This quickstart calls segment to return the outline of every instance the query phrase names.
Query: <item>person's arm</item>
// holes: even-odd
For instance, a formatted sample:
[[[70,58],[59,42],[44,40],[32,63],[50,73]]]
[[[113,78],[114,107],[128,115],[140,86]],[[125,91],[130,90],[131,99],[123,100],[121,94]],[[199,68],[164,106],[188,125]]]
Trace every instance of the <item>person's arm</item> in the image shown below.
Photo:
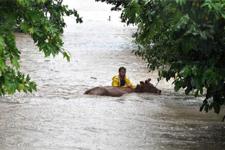
[[[132,83],[129,78],[126,78],[126,81],[127,87],[134,89],[135,89],[136,86],[132,84]]]
[[[119,80],[114,76],[112,79],[112,86],[115,87],[119,87]]]

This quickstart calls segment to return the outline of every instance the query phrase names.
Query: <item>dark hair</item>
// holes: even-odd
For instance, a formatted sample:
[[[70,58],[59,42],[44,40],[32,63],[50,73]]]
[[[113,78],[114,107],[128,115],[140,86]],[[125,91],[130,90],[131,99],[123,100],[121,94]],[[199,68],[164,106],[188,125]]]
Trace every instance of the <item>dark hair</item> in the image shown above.
[[[126,68],[124,67],[120,67],[119,70],[119,72],[122,70],[126,71]]]

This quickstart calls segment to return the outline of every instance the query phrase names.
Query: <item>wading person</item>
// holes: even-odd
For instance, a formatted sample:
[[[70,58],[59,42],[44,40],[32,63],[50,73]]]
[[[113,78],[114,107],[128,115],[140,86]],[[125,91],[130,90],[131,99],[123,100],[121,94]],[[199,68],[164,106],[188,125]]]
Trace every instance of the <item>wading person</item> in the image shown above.
[[[112,86],[115,87],[119,87],[128,88],[135,89],[135,87],[126,75],[126,68],[124,67],[120,67],[118,71],[119,71],[119,74],[114,76],[113,75],[112,82]]]

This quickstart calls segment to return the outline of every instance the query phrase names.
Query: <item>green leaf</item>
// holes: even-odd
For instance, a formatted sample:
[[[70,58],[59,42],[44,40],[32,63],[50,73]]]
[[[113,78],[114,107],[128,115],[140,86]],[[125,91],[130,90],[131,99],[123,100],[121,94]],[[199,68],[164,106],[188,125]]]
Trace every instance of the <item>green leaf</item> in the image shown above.
[[[11,61],[12,65],[17,69],[21,68],[20,67],[20,65],[18,61],[18,58],[14,57],[11,59]]]
[[[70,54],[67,52],[63,52],[63,57],[66,58],[66,59],[69,63],[70,59]]]
[[[176,3],[180,5],[184,5],[186,2],[186,0],[176,0]]]
[[[0,54],[2,54],[5,47],[5,43],[3,38],[0,34]]]

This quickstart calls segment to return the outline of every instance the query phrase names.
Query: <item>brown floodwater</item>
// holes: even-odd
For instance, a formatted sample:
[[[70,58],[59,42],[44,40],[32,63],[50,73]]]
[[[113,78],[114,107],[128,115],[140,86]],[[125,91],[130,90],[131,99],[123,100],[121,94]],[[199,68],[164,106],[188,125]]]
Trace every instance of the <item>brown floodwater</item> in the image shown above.
[[[124,24],[120,23],[119,12],[110,12],[110,6],[103,3],[95,3],[94,0],[76,1],[72,1],[66,0],[71,8],[77,8],[83,17],[84,23],[80,24],[76,24],[74,18],[66,17],[67,27],[63,36],[64,42],[64,46],[71,54],[71,61],[68,62],[60,56],[53,58],[44,58],[43,54],[38,51],[30,37],[23,34],[16,34],[17,44],[21,51],[21,70],[26,73],[29,73],[32,78],[38,85],[38,91],[31,94],[18,93],[12,96],[5,96],[0,98],[0,150],[65,150],[70,149],[91,150],[95,149],[102,150],[172,150],[176,149],[187,150],[193,149],[204,150],[218,150],[225,149],[225,126],[221,121],[223,114],[217,115],[213,113],[200,113],[199,110],[203,98],[196,98],[179,93],[173,92],[173,86],[169,83],[162,81],[156,86],[163,91],[161,96],[149,94],[130,94],[119,97],[107,97],[83,95],[84,91],[89,88],[100,85],[110,85],[112,76],[116,74],[118,67],[123,66],[127,67],[127,74],[134,83],[138,83],[141,80],[151,77],[154,84],[157,84],[157,72],[148,73],[145,62],[130,52],[136,48],[131,37],[137,27],[131,26],[128,27]],[[112,16],[109,22],[109,16]]]

